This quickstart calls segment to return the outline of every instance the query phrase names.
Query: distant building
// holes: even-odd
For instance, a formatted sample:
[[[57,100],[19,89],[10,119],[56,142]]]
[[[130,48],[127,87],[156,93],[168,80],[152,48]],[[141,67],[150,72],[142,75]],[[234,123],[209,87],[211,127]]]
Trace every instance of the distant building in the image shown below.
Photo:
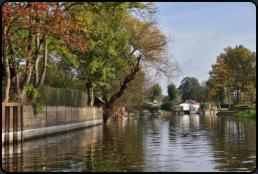
[[[161,109],[161,103],[163,102],[157,102],[155,99],[153,103],[149,102],[145,102],[143,103],[148,104],[152,106],[152,107],[159,106]]]
[[[181,102],[175,105],[179,106],[183,106],[183,110],[193,110],[198,111],[199,106],[200,108],[200,103],[196,102],[193,100],[194,101],[190,100],[186,100],[186,101]]]

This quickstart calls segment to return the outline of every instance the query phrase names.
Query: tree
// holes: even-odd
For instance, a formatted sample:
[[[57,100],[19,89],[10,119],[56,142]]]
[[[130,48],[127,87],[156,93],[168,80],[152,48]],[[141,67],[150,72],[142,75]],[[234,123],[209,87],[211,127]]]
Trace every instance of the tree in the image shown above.
[[[136,111],[140,111],[142,108],[143,103],[145,102],[148,96],[148,92],[144,88],[146,84],[147,82],[148,84],[148,79],[146,75],[143,71],[138,71],[140,72],[135,75],[135,79],[132,80],[128,85],[127,89],[125,90],[123,95],[114,102],[114,111],[118,111],[121,107],[125,107],[125,110],[129,113],[133,113]],[[106,97],[109,98],[113,95],[117,93],[119,91],[121,83],[122,83],[125,77],[129,72],[131,70],[127,69],[125,72],[121,71],[119,71],[116,75],[118,79],[119,79],[117,83],[111,83],[111,81],[110,80],[111,88],[107,89],[108,88],[100,87],[105,89],[102,90],[105,91]]]
[[[191,97],[195,97],[190,95],[194,94],[193,93],[194,88],[199,86],[199,83],[197,79],[193,77],[185,77],[181,82],[181,83],[178,89],[180,90],[180,95],[183,101],[191,99]]]
[[[151,102],[153,102],[153,101],[158,99],[158,96],[159,98],[162,93],[162,90],[160,85],[158,84],[156,84],[152,86],[149,92],[149,96],[148,97]]]
[[[211,88],[212,94],[211,92],[211,96],[217,95],[223,89],[225,90],[228,96],[228,101],[229,107],[230,109],[230,95],[234,90],[234,78],[231,70],[228,63],[225,61],[226,55],[222,53],[218,56],[217,57],[216,63],[212,65],[212,70],[208,72],[210,76],[207,85]]]
[[[255,73],[256,75],[256,56],[255,52],[252,52],[246,48],[242,45],[236,46],[234,49],[230,47],[228,47],[224,49],[226,55],[224,61],[227,63],[231,70],[234,83],[234,87],[236,91],[237,95],[237,103],[239,103],[239,90],[243,91],[244,93],[247,87],[247,86],[253,83],[254,75]]]
[[[180,90],[176,88],[176,86],[172,83],[167,86],[167,90],[170,102],[171,101],[175,101],[173,100],[177,99],[178,96],[180,92]]]
[[[254,109],[254,108],[253,104],[256,99],[256,89],[254,85],[255,84],[251,84],[247,86],[246,89],[246,90],[244,98],[246,101],[250,102],[252,109],[253,111]]]
[[[163,99],[162,102],[166,102],[170,101],[169,96],[166,95]]]
[[[25,102],[27,90],[31,77],[33,68],[34,70],[34,87],[38,90],[43,82],[46,70],[47,58],[47,52],[48,37],[56,36],[64,42],[68,46],[74,49],[80,49],[85,52],[88,44],[86,40],[79,37],[73,32],[79,30],[82,25],[80,20],[72,20],[69,14],[60,7],[58,2],[7,2],[3,4],[2,13],[2,26],[4,30],[2,37],[4,43],[3,48],[4,53],[3,57],[5,64],[6,77],[9,77],[8,66],[7,62],[8,56],[6,53],[9,50],[12,63],[15,70],[15,86],[17,93],[17,102]],[[39,79],[38,76],[38,63],[44,48],[44,56],[42,56],[44,64],[44,68]],[[9,87],[9,78],[6,78],[5,93],[3,102],[7,102]],[[25,77],[21,85],[19,84],[21,79],[19,78],[21,69],[25,70],[21,74],[25,73]],[[21,68],[20,61],[26,58],[26,65],[22,68]],[[68,32],[73,34],[69,36]]]
[[[209,93],[208,94],[211,99],[212,100],[217,103],[218,103],[219,109],[220,107],[220,103],[224,103],[223,102],[226,96],[226,94],[223,86],[220,86],[210,79],[206,81],[206,84],[209,89]]]
[[[52,87],[59,88],[71,88],[75,82],[74,75],[69,68],[64,65],[62,61],[57,61],[59,62],[54,61],[53,58],[49,57],[48,65],[46,73],[44,80],[44,84]],[[39,68],[39,72],[42,72],[42,68],[40,66]]]
[[[206,80],[202,81],[200,85],[202,88],[202,90],[204,95],[203,97],[202,95],[203,99],[201,99],[198,101],[203,103],[204,102],[210,102],[211,100],[210,95],[209,97],[210,87],[206,85],[206,82],[209,80],[205,81]]]
[[[159,102],[163,101],[163,100],[165,97],[164,93],[163,95],[162,93],[156,100]]]
[[[136,18],[131,15],[127,15],[125,29],[129,30],[130,35],[128,41],[127,50],[121,50],[118,57],[121,61],[125,62],[130,70],[124,79],[121,84],[118,92],[107,99],[107,95],[104,89],[102,93],[102,98],[106,103],[103,116],[104,118],[104,124],[113,112],[114,102],[123,95],[128,85],[135,77],[138,72],[147,68],[151,68],[157,71],[158,74],[163,73],[167,77],[171,79],[176,76],[180,70],[179,66],[177,62],[172,62],[171,58],[167,52],[170,41],[168,37],[163,34],[157,27],[157,22],[151,15],[140,20]]]
[[[125,62],[126,61],[116,58],[119,51],[124,49],[127,43],[128,37],[127,30],[124,29],[124,17],[128,10],[134,7],[139,8],[145,8],[143,3],[100,2],[88,3],[80,3],[76,6],[75,3],[68,3],[66,6],[71,14],[75,18],[82,18],[85,22],[84,29],[78,34],[91,42],[88,48],[88,52],[83,52],[79,50],[69,50],[68,53],[62,49],[60,54],[63,61],[68,62],[77,72],[77,78],[84,81],[87,87],[88,99],[88,105],[93,107],[94,99],[94,89],[95,89],[101,86],[105,88],[110,88],[110,84],[106,82],[109,80],[116,81],[115,71],[115,67],[119,69],[126,69]]]
[[[210,76],[209,80],[206,84],[210,87],[211,91],[210,95],[217,100],[222,100],[224,94],[223,90],[225,90],[228,96],[229,106],[230,108],[230,96],[234,91],[237,95],[237,104],[239,101],[239,95],[240,91],[245,92],[248,86],[252,84],[255,86],[256,76],[256,53],[252,52],[240,45],[233,49],[230,46],[224,49],[225,53],[221,53],[217,58],[216,63],[212,66],[212,70],[209,72]]]

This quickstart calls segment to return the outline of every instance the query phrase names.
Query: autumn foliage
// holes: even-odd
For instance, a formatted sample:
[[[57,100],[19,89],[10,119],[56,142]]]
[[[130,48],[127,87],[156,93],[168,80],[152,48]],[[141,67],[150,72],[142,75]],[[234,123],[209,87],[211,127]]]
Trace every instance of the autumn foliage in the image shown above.
[[[83,25],[83,20],[72,20],[69,14],[58,7],[59,2],[7,2],[3,4],[2,11],[2,27],[7,26],[7,35],[2,38],[5,39],[11,39],[13,43],[18,43],[22,49],[26,51],[27,53],[26,59],[32,64],[33,60],[31,60],[32,54],[32,50],[29,46],[33,44],[32,39],[34,37],[38,37],[43,40],[45,38],[49,35],[54,35],[57,37],[62,38],[65,43],[69,46],[74,49],[79,49],[83,51],[87,51],[86,49],[89,43],[89,42],[72,32],[80,30]],[[29,37],[25,40],[26,36],[22,37],[17,37],[16,33],[20,31],[24,33],[29,33]],[[36,36],[37,33],[40,33],[40,35]]]
[[[23,90],[26,90],[30,79],[33,68],[33,66],[38,66],[37,64],[43,50],[43,46],[45,43],[45,60],[47,57],[47,38],[55,37],[56,40],[73,49],[79,49],[82,51],[87,52],[87,46],[90,44],[87,40],[77,35],[76,32],[79,32],[84,25],[84,21],[82,20],[71,18],[70,14],[62,9],[59,2],[5,2],[2,7],[2,25],[3,31],[2,35],[3,45],[3,57],[5,66],[8,66],[7,61],[11,57],[12,62],[16,71],[19,72],[18,68],[20,65],[17,59],[26,59],[26,67],[22,73],[26,74],[24,81],[24,86],[21,93],[25,93]],[[18,84],[19,73],[16,73],[16,88],[20,88]],[[7,57],[7,51],[12,56]],[[19,99],[20,95],[18,94],[18,101],[24,101]],[[9,86],[5,86],[6,90],[8,90]],[[19,89],[17,89],[17,93],[19,93]],[[23,96],[22,99],[27,98]]]

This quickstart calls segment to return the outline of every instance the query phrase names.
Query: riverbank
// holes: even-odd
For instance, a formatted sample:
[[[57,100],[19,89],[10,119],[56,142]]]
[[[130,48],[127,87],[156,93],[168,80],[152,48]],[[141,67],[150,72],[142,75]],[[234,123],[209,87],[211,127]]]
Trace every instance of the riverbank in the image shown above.
[[[87,107],[69,106],[53,105],[49,105],[43,106],[43,112],[35,115],[34,112],[34,108],[33,104],[26,104],[19,106],[17,106],[22,104],[12,103],[2,103],[2,143],[10,143],[17,142],[36,137],[47,136],[47,135],[59,133],[69,131],[75,129],[91,126],[103,123],[103,119],[102,108],[96,107]]]
[[[232,115],[235,117],[250,118],[256,118],[256,110],[248,110],[244,111],[240,111],[239,113]]]
[[[255,111],[254,109],[254,111],[250,111],[253,109],[250,106],[250,104],[242,103],[240,104],[234,105],[233,107],[225,111],[221,111],[216,114],[219,115],[228,115],[238,117],[254,117],[252,118],[256,117],[256,104],[254,104]]]

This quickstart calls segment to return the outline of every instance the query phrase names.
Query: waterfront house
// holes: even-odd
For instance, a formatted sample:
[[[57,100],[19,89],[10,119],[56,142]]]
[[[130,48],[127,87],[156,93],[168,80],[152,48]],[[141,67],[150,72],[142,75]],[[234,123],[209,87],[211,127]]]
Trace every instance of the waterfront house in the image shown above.
[[[186,101],[181,102],[175,105],[180,106],[184,107],[183,108],[183,110],[193,110],[197,111],[200,106],[200,103],[196,102],[193,100],[194,101],[190,100],[186,100]]]

